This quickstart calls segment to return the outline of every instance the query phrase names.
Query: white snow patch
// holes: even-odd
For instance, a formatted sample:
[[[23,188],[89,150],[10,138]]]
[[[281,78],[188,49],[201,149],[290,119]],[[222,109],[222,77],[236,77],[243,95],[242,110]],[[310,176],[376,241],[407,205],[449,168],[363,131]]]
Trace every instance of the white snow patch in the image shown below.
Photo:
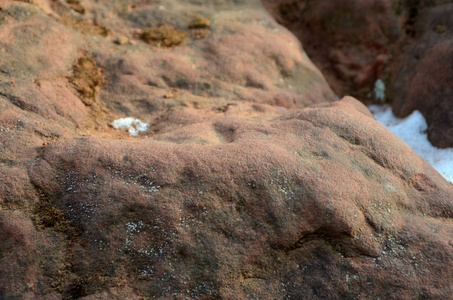
[[[386,88],[384,82],[380,79],[378,79],[375,83],[373,92],[374,92],[375,99],[382,101],[385,99],[385,92]]]
[[[128,129],[129,133],[133,136],[137,136],[140,132],[143,132],[147,130],[149,125],[148,124],[141,121],[141,120],[130,117],[126,118],[121,118],[114,121],[111,124],[114,128],[119,129]]]
[[[450,182],[453,183],[453,148],[441,149],[433,146],[429,141],[427,135],[427,123],[423,116],[419,111],[415,111],[410,115],[403,119],[395,117],[391,108],[387,105],[380,106],[376,105],[369,105],[369,109],[377,120],[384,125],[417,153],[421,157],[430,164],[445,178]]]

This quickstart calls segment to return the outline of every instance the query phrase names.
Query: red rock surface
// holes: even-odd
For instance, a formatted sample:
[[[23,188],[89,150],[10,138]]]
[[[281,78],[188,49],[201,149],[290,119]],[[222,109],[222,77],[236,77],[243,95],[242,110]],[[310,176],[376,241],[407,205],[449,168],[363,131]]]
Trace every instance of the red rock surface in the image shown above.
[[[35,1],[31,3],[0,0],[0,220],[0,299],[173,299],[195,299],[408,298],[448,298],[453,292],[453,200],[453,187],[371,116],[366,107],[349,96],[338,102],[322,76],[305,55],[296,39],[267,15],[258,2],[232,3],[225,1],[208,2],[154,1]],[[142,31],[164,23],[188,34],[184,45],[161,48],[140,39]],[[150,124],[150,130],[136,137],[107,125],[117,117],[138,117]],[[190,26],[196,13],[212,20],[207,32],[191,32]]]
[[[365,297],[404,295],[408,298],[424,294],[429,297],[446,296],[451,292],[452,233],[453,188],[405,145],[372,118],[366,108],[350,97],[332,105],[280,112],[278,117],[266,121],[256,109],[244,107],[246,115],[225,112],[193,121],[193,112],[179,111],[180,123],[191,120],[191,124],[152,138],[126,142],[96,138],[74,138],[54,143],[45,149],[30,171],[31,180],[54,209],[63,212],[67,226],[60,229],[60,223],[50,224],[46,229],[66,236],[66,253],[58,269],[62,283],[60,287],[66,297],[82,296],[102,292],[114,293],[120,279],[139,296],[214,298],[299,298],[308,294],[315,298],[350,296]],[[441,272],[443,276],[426,280],[424,272]]]
[[[445,4],[424,12],[417,24],[421,37],[406,53],[400,69],[395,79],[392,93],[394,94],[393,109],[397,116],[404,117],[416,110],[420,110],[428,121],[428,136],[433,145],[443,148],[453,147],[453,62],[453,4]]]
[[[453,54],[452,13],[453,0],[423,1],[409,1],[391,0],[369,1],[349,0],[343,1],[263,0],[264,5],[276,17],[278,21],[292,31],[302,42],[309,56],[320,69],[335,92],[339,95],[352,95],[366,103],[373,101],[373,88],[377,79],[381,79],[387,87],[386,101],[392,104],[394,113],[399,117],[405,117],[415,110],[420,110],[428,121],[428,137],[433,145],[442,148],[453,147],[452,83],[452,66],[451,58]]]
[[[399,59],[405,47],[402,43],[406,36],[405,29],[408,12],[405,4],[393,0],[363,1],[358,0],[332,1],[324,0],[320,1],[262,0],[265,5],[278,21],[290,29],[302,42],[307,53],[325,75],[329,83],[338,95],[352,95],[362,100],[366,99],[376,80],[381,77],[387,84],[391,71],[390,64]]]

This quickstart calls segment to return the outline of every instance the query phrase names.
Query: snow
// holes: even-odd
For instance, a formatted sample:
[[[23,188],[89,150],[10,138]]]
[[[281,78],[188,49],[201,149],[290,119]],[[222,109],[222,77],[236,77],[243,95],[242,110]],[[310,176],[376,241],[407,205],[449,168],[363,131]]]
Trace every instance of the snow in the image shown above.
[[[396,118],[390,107],[387,105],[377,106],[379,105],[372,105],[368,107],[376,119],[378,121],[383,124],[416,152],[421,157],[430,164],[445,178],[450,182],[453,183],[453,148],[442,149],[432,146],[427,137],[427,123],[423,116],[419,111],[415,111],[410,115],[404,119]]]
[[[374,92],[375,99],[382,101],[385,99],[385,90],[386,90],[384,82],[380,79],[378,79],[375,83],[373,92]]]
[[[114,128],[119,129],[128,129],[129,133],[133,136],[137,136],[140,132],[145,132],[148,128],[148,124],[141,121],[141,120],[130,117],[126,118],[121,118],[114,121],[111,124]]]

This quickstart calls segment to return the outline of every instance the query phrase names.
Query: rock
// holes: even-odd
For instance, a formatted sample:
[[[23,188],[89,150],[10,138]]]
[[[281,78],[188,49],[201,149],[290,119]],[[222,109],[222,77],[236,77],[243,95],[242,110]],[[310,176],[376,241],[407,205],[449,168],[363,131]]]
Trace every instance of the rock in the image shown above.
[[[447,4],[430,9],[425,12],[416,25],[419,27],[419,31],[423,33],[418,41],[406,53],[400,69],[395,79],[392,92],[394,96],[393,109],[395,114],[400,117],[404,117],[416,110],[423,112],[428,124],[428,139],[436,146],[442,148],[453,147],[453,88],[453,78],[451,70],[453,69],[453,61],[449,58],[453,57],[453,20],[451,16],[453,12],[453,4]]]
[[[405,37],[404,27],[400,25],[406,19],[404,12],[405,4],[398,4],[403,7],[401,12],[396,11],[397,3],[403,2],[390,0],[370,1],[351,0],[343,1],[314,1],[263,0],[264,4],[280,23],[292,31],[302,42],[307,53],[324,75],[331,86],[338,95],[352,95],[362,100],[367,99],[367,95],[378,78],[385,79],[386,84],[392,72],[391,63],[398,60],[404,48],[403,41]]]
[[[256,1],[161,1],[157,4],[140,1],[53,1],[37,0],[32,3],[0,0],[0,115],[0,291],[0,299],[63,299],[224,298],[228,299],[329,298],[417,298],[448,298],[452,293],[452,244],[453,191],[451,185],[371,116],[366,107],[349,96],[338,102],[318,69],[307,58],[296,38],[274,21]],[[139,39],[144,29],[167,24],[188,34],[185,43],[171,48],[158,48]],[[122,117],[140,118],[150,128],[136,137],[108,125]],[[197,40],[188,27],[196,13],[210,20],[209,34]],[[120,35],[132,41],[121,46],[114,43]]]
[[[334,101],[336,98],[320,73],[301,50],[299,42],[283,28],[277,25],[257,3],[253,1],[243,6],[241,10],[219,5],[222,10],[214,11],[207,6],[201,15],[212,21],[209,28],[199,28],[186,29],[193,24],[193,13],[184,17],[188,7],[172,1],[172,10],[159,10],[159,6],[152,6],[134,10],[123,17],[134,22],[135,27],[147,28],[155,26],[157,22],[173,26],[193,38],[187,40],[185,44],[163,51],[150,51],[149,46],[140,48],[120,56],[107,47],[97,50],[97,61],[107,74],[112,75],[107,80],[116,84],[106,86],[103,94],[110,109],[127,105],[126,109],[132,112],[141,110],[124,101],[124,97],[134,97],[137,105],[149,105],[149,95],[155,93],[156,88],[163,89],[175,88],[188,91],[195,96],[222,98],[230,100],[238,99],[278,105],[286,107],[300,107],[324,101]],[[143,36],[146,31],[140,30],[138,36]]]
[[[172,297],[257,298],[300,298],[307,294],[314,298],[338,298],[343,295],[369,297],[400,295],[409,298],[419,295],[446,297],[452,292],[451,276],[452,248],[448,243],[453,231],[447,220],[453,216],[453,187],[384,127],[375,121],[365,107],[351,97],[339,102],[305,109],[274,112],[280,116],[266,121],[265,113],[248,106],[244,107],[245,114],[223,112],[190,120],[193,113],[186,109],[180,110],[181,127],[154,137],[125,143],[97,138],[74,138],[54,143],[46,148],[31,170],[31,179],[55,208],[63,212],[71,233],[67,261],[71,268],[61,267],[64,285],[60,287],[66,297],[78,297],[110,291],[123,279],[129,288],[136,286],[135,296],[166,298]],[[431,278],[424,277],[427,272],[444,274]]]
[[[2,243],[0,250],[0,265],[2,266],[0,270],[0,297],[7,299],[14,295],[25,299],[32,299],[39,289],[38,283],[35,279],[42,274],[42,270],[37,263],[37,244],[35,239],[36,233],[31,220],[20,212],[9,210],[0,210],[0,236]],[[52,291],[48,291],[49,297]]]
[[[451,73],[452,63],[447,58],[452,56],[452,5],[450,0],[428,1],[395,1],[391,0],[367,1],[348,0],[335,2],[323,1],[264,0],[263,3],[279,22],[292,31],[302,42],[309,56],[321,70],[336,93],[340,95],[352,95],[366,103],[383,100],[392,103],[394,113],[400,117],[405,117],[415,110],[420,110],[428,121],[428,137],[433,145],[442,148],[453,147],[453,119],[451,103],[452,93],[450,87],[452,83]],[[375,92],[372,87],[382,83],[389,87],[387,96]]]
[[[118,37],[115,41],[116,44],[120,45],[124,45],[128,43],[130,43],[130,41],[127,37],[123,36],[119,36],[121,37]]]

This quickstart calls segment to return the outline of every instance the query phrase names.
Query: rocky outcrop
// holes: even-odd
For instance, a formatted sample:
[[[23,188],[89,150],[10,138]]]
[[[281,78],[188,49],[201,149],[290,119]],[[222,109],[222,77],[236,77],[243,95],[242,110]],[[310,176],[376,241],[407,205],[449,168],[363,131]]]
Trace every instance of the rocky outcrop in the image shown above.
[[[292,31],[302,42],[309,56],[323,73],[331,86],[338,95],[352,95],[366,103],[378,100],[384,100],[392,104],[394,112],[398,117],[406,117],[415,110],[421,111],[429,124],[428,137],[432,144],[440,148],[453,147],[453,120],[451,115],[452,83],[451,69],[452,43],[452,0],[426,1],[401,1],[397,0],[363,1],[350,0],[337,2],[323,1],[263,0],[264,4],[280,23]],[[385,95],[379,96],[374,93],[374,86],[379,78],[382,88],[387,87]]]
[[[35,1],[31,3],[0,1],[0,146],[0,299],[68,299],[219,298],[228,299],[373,298],[446,298],[452,294],[453,230],[453,188],[440,175],[372,117],[364,105],[349,96],[338,102],[320,72],[309,61],[295,38],[271,19],[257,2],[160,1]],[[149,130],[133,138],[126,130],[113,129],[108,123],[119,117],[135,117],[149,124]]]
[[[405,47],[404,43],[411,35],[407,38],[407,33],[412,32],[412,24],[409,24],[409,12],[404,1],[383,0],[377,1],[361,1],[357,0],[335,1],[304,1],[282,0],[263,0],[264,4],[279,22],[291,30],[302,42],[307,53],[325,75],[329,83],[338,95],[352,95],[362,100],[366,100],[378,77],[384,80],[388,84],[393,71],[392,64],[399,61]]]
[[[452,72],[453,66],[453,20],[452,16],[453,10],[453,4],[445,4],[425,11],[416,24],[421,36],[406,53],[400,69],[396,76],[392,93],[394,94],[393,109],[396,115],[404,117],[416,110],[423,112],[428,124],[428,139],[436,146],[442,148],[453,147],[453,88],[453,76]]]
[[[191,120],[191,124],[152,138],[124,143],[96,138],[76,138],[54,143],[47,147],[31,169],[31,181],[43,194],[41,199],[50,208],[55,219],[44,226],[44,231],[57,232],[66,253],[61,257],[58,249],[47,254],[60,258],[50,271],[61,279],[60,289],[66,297],[76,297],[103,292],[113,293],[120,279],[138,296],[242,299],[249,298],[339,298],[345,295],[360,297],[393,296],[447,296],[451,291],[452,236],[453,230],[449,221],[453,213],[453,188],[405,145],[375,121],[362,105],[350,98],[334,104],[292,111],[281,111],[275,119],[266,121],[262,109],[252,106],[241,107],[245,116],[227,111],[193,122],[193,112],[179,111],[180,121]],[[39,209],[35,214],[38,219],[47,217],[48,209],[43,212]],[[437,272],[444,275],[427,279],[424,274]]]

